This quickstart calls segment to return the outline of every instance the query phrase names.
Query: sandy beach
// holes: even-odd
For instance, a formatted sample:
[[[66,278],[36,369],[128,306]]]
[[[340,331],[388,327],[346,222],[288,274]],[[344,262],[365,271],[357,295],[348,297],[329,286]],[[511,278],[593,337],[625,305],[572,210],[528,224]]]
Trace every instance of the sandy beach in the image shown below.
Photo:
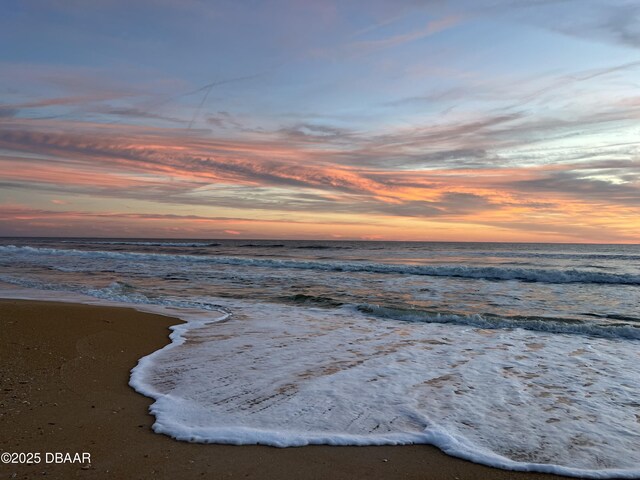
[[[139,359],[168,343],[169,326],[179,323],[177,319],[139,312],[130,309],[47,302],[0,300],[2,391],[0,406],[0,451],[5,452],[41,452],[41,463],[29,465],[0,464],[0,478],[182,478],[206,478],[393,479],[541,479],[562,478],[551,475],[502,471],[450,457],[431,446],[347,447],[317,446],[281,449],[261,446],[208,445],[183,443],[152,432],[153,417],[147,413],[151,400],[135,392],[128,386],[129,372]],[[73,463],[61,464],[45,463],[46,452],[91,454],[91,464]]]

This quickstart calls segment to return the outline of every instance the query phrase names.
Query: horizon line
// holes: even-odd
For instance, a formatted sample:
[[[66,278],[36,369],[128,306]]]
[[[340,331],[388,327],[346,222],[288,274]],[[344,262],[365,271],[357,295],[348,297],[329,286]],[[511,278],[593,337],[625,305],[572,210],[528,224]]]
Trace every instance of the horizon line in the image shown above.
[[[500,244],[539,245],[597,245],[628,246],[640,246],[640,243],[578,242],[537,242],[533,241],[529,242],[523,241],[475,241],[453,240],[393,240],[371,239],[306,239],[302,238],[298,239],[264,238],[219,238],[197,237],[131,237],[75,236],[8,236],[0,235],[0,239],[80,239],[84,240],[88,239],[111,240],[153,240],[166,241],[185,240],[208,241],[238,241],[243,242],[247,241],[270,242],[346,242],[373,243],[453,243],[476,244]]]

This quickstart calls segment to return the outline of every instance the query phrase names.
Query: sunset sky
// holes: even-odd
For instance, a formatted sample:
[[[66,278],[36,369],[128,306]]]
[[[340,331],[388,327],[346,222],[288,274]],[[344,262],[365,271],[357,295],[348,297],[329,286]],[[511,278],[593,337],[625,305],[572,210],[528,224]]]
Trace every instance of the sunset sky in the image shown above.
[[[0,16],[0,236],[52,236],[347,239],[640,243],[640,3],[636,0],[386,0],[356,1],[56,0],[6,0]]]

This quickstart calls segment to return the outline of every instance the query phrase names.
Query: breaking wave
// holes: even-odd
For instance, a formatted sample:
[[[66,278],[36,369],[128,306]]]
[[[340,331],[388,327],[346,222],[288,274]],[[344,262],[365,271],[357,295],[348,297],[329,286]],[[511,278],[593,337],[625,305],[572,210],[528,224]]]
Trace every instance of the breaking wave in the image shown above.
[[[485,329],[506,329],[521,328],[527,330],[540,332],[590,336],[614,339],[640,340],[640,327],[636,327],[626,324],[600,324],[573,319],[538,317],[502,317],[485,314],[473,314],[469,315],[446,312],[435,312],[423,310],[398,307],[393,307],[365,304],[354,307],[360,312],[381,318],[420,323],[442,323],[462,325]]]

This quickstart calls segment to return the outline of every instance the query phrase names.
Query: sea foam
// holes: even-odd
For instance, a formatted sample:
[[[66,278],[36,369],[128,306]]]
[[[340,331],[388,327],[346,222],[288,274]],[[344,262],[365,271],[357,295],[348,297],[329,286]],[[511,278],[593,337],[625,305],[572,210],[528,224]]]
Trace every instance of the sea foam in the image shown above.
[[[640,381],[634,369],[639,343],[595,338],[590,339],[518,329],[492,330],[437,324],[410,324],[394,321],[385,322],[345,309],[332,311],[234,302],[233,311],[238,318],[219,323],[193,322],[175,327],[171,345],[141,360],[132,373],[131,384],[138,391],[155,399],[150,411],[156,416],[154,430],[184,441],[211,443],[263,444],[281,447],[313,444],[366,445],[423,443],[436,445],[448,454],[493,466],[516,470],[547,472],[590,478],[637,478],[640,474],[640,427],[636,415]]]

